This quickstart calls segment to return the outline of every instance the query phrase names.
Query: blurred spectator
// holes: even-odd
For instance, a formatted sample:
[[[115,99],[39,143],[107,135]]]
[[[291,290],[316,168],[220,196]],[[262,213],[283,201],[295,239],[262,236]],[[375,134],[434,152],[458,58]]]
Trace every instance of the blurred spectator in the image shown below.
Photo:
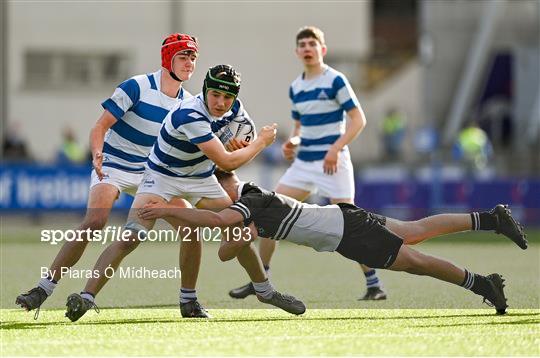
[[[405,115],[395,108],[391,108],[387,113],[383,121],[382,128],[382,134],[385,153],[385,157],[389,159],[397,159],[401,156],[402,146],[405,134],[405,124],[406,120]]]
[[[432,125],[429,124],[418,127],[415,131],[413,141],[414,147],[418,154],[433,154],[437,149],[439,145],[439,134],[436,129]]]
[[[492,145],[486,133],[473,122],[463,129],[462,129],[453,148],[453,153],[455,158],[464,161],[470,169],[477,170],[481,170],[486,168],[488,160],[492,153]]]
[[[57,162],[61,164],[79,164],[83,163],[87,159],[85,150],[83,149],[77,141],[72,129],[66,126],[63,131],[63,140],[62,145],[57,155]]]
[[[5,134],[5,137],[3,143],[3,156],[4,160],[9,161],[29,161],[32,159],[27,148],[26,142],[22,137],[20,133],[20,122],[13,122],[9,127]]]

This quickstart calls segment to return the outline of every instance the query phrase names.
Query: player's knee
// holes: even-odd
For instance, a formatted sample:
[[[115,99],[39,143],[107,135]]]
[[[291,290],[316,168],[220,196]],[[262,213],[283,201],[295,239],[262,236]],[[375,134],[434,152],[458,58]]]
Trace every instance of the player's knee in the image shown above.
[[[221,245],[219,250],[218,251],[218,255],[219,259],[223,262],[231,260],[237,257],[240,251],[246,244],[249,245],[249,243],[231,241],[233,242],[228,242]]]
[[[218,251],[218,256],[221,262],[225,262],[231,260],[232,258],[233,257],[229,257],[220,251]]]
[[[234,255],[229,252],[228,252],[225,250],[220,249],[219,251],[218,249],[218,256],[220,260],[220,261],[224,262],[229,261],[236,257],[236,255]]]
[[[105,227],[107,221],[107,217],[95,216],[87,216],[78,228],[82,234],[83,241],[77,243],[84,243],[85,246],[88,243],[95,232],[101,230]]]
[[[107,221],[107,217],[103,217],[100,215],[91,215],[93,216],[86,217],[82,224],[81,223],[80,229],[84,230],[88,230],[88,229],[92,231],[102,230],[105,226]]]
[[[147,234],[147,230],[144,226],[137,222],[133,221],[128,221],[122,230],[128,234],[123,234],[122,238],[126,238],[121,242],[132,243],[136,243],[138,246],[138,242],[146,240]]]
[[[132,251],[139,245],[142,240],[146,239],[147,232],[146,228],[142,225],[136,222],[132,221],[128,221],[124,227],[122,232],[128,232],[129,234],[122,235],[122,239],[114,244],[116,248],[120,252],[125,255],[130,253]]]

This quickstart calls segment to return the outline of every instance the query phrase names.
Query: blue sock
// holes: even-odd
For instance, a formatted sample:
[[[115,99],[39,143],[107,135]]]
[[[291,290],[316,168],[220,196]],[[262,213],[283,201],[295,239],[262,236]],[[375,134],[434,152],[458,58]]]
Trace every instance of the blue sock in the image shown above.
[[[380,281],[379,280],[376,274],[376,270],[375,269],[371,269],[370,271],[364,273],[366,280],[366,285],[368,289],[374,287],[381,287]]]
[[[194,289],[180,288],[180,303],[186,303],[192,301],[197,301],[196,290]]]

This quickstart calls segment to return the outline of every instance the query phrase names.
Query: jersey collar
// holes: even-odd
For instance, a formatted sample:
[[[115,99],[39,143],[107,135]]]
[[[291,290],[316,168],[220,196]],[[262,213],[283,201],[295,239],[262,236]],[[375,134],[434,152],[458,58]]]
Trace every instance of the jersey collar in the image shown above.
[[[311,82],[317,79],[318,79],[327,73],[329,69],[329,66],[326,64],[325,64],[322,66],[323,70],[320,74],[315,77],[312,78],[308,80],[305,79],[305,72],[302,72],[301,77],[303,81]]]

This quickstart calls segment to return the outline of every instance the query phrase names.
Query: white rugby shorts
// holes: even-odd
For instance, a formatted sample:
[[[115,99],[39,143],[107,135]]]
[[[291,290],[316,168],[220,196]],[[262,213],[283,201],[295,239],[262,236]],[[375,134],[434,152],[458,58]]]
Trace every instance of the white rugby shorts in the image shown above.
[[[304,161],[296,158],[292,164],[279,181],[279,183],[288,186],[311,192],[318,191],[319,195],[332,199],[341,199],[350,198],[354,199],[355,194],[354,173],[349,151],[345,150],[340,152],[337,172],[332,175],[324,174],[323,167],[324,160],[310,161]]]
[[[136,173],[125,171],[115,168],[104,166],[103,165],[102,170],[104,174],[104,178],[100,181],[94,169],[92,170],[91,175],[90,189],[99,184],[109,184],[114,186],[121,192],[134,196],[137,191],[138,187],[141,182],[143,177],[143,173]]]
[[[194,206],[203,198],[215,199],[228,197],[228,195],[218,182],[217,178],[213,175],[206,178],[187,178],[171,177],[157,172],[151,169],[146,168],[144,175],[136,194],[145,193],[158,195],[168,202],[174,197],[181,197],[187,200]]]

